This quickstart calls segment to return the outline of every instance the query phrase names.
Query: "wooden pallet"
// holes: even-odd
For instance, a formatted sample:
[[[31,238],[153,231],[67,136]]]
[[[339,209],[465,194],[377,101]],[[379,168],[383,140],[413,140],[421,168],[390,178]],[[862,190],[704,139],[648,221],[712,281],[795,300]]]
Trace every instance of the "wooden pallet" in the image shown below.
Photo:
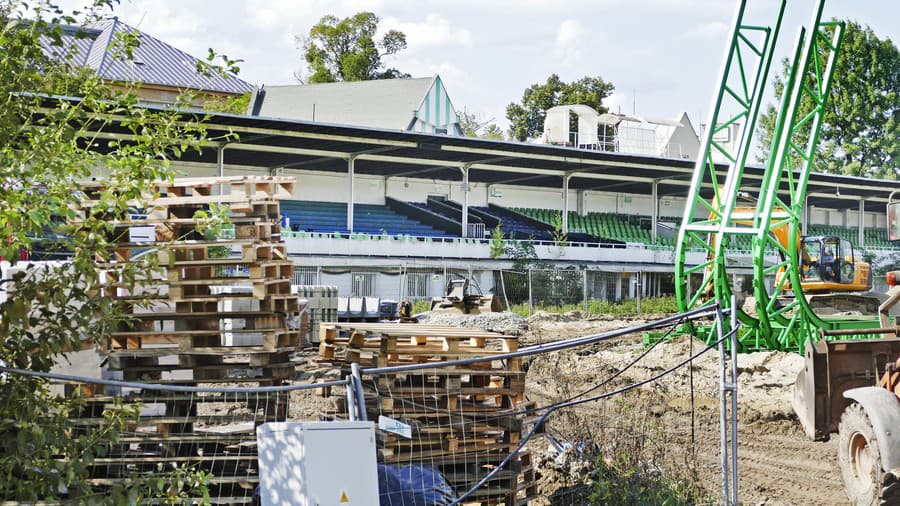
[[[118,303],[130,318],[111,332],[101,347],[110,370],[129,382],[197,386],[271,386],[284,384],[296,371],[290,356],[301,344],[299,299],[289,291],[294,268],[281,239],[278,199],[292,196],[293,178],[248,176],[225,178],[187,178],[157,183],[147,191],[144,202],[134,202],[144,213],[114,223],[108,258],[98,258],[106,272],[102,294]],[[139,406],[142,414],[92,465],[92,483],[99,488],[109,487],[170,464],[187,464],[212,473],[211,495],[223,497],[226,503],[248,502],[259,480],[254,427],[265,422],[287,420],[290,395],[286,392],[247,395],[182,393],[137,389],[94,388],[81,411],[72,417],[78,431],[89,431],[107,422],[103,411],[117,402]],[[226,238],[210,241],[197,231],[193,215],[199,210],[209,211],[211,204],[229,205],[234,229]],[[136,290],[128,290],[122,267],[146,249],[153,247],[162,272]],[[152,227],[157,236],[147,242],[128,242],[128,227]],[[102,187],[87,184],[85,206],[94,205]],[[223,251],[233,253],[227,258],[217,258]]]
[[[443,365],[447,361],[459,358],[490,357],[518,350],[517,337],[478,330],[435,325],[358,323],[321,323],[320,328],[319,361],[347,371],[352,363],[359,363],[365,368],[410,364],[431,364],[426,368],[364,378],[366,411],[369,419],[385,416],[410,425],[412,438],[379,430],[377,441],[380,461],[390,464],[417,464],[438,469],[458,493],[464,492],[500,463],[519,444],[523,418],[515,410],[524,403],[525,373],[520,359],[491,360],[459,366]],[[534,472],[525,473],[526,466],[517,458],[509,468],[505,468],[473,495],[470,502],[478,504],[514,504],[527,493],[533,493]],[[344,403],[338,400],[336,414],[342,410]]]

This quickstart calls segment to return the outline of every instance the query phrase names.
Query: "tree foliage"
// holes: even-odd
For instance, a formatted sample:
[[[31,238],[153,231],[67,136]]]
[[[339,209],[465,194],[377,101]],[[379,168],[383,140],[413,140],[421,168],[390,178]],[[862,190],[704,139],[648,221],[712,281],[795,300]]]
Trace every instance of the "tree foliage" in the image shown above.
[[[894,179],[900,176],[900,162],[897,157],[900,152],[900,54],[896,45],[889,39],[880,39],[868,26],[862,27],[858,22],[848,21],[832,83],[832,87],[823,121],[815,165],[815,171],[857,176]],[[758,158],[765,162],[772,137],[777,115],[776,106],[770,104],[759,120],[758,133],[763,149]],[[775,80],[774,89],[776,100],[781,100],[790,63],[784,59],[782,73]],[[811,110],[811,102],[805,97],[800,106],[801,117]]]
[[[114,221],[126,219],[130,208],[144,199],[149,182],[174,178],[168,161],[198,146],[206,137],[201,118],[180,114],[177,109],[162,111],[142,108],[127,87],[111,87],[94,74],[72,65],[75,48],[66,42],[63,25],[82,26],[110,13],[115,0],[97,0],[83,12],[67,13],[52,3],[8,0],[0,5],[0,164],[0,255],[15,266],[22,252],[34,254],[47,246],[48,229],[58,233],[71,257],[66,263],[17,265],[23,269],[14,277],[14,289],[0,305],[0,361],[11,368],[47,372],[66,353],[106,338],[120,323],[129,321],[125,306],[103,295],[105,291],[146,286],[157,272],[156,255],[144,255],[140,261],[113,264],[109,244],[118,239]],[[10,373],[0,386],[0,498],[17,501],[59,500],[61,493],[86,503],[111,502],[138,503],[149,497],[176,498],[186,491],[178,484],[203,486],[204,478],[188,469],[164,470],[149,483],[141,477],[98,498],[87,484],[89,466],[96,458],[106,456],[120,433],[137,415],[136,407],[114,406],[103,412],[104,422],[91,431],[77,430],[72,421],[86,405],[80,387],[63,396],[41,378]],[[127,58],[138,42],[136,38],[118,40],[117,56]],[[119,278],[115,287],[104,284],[113,272]],[[56,100],[51,95],[78,96],[79,100]],[[79,183],[93,179],[90,192]]]
[[[405,33],[395,30],[389,30],[380,39],[376,40],[379,18],[372,12],[361,12],[347,18],[339,19],[332,15],[325,16],[309,30],[308,38],[302,39],[302,46],[309,73],[305,81],[309,83],[322,83],[342,81],[356,81],[411,77],[393,68],[385,68],[383,57],[395,54],[407,47]]]
[[[464,135],[468,137],[476,137],[488,139],[501,140],[504,138],[502,129],[494,123],[493,118],[486,120],[482,120],[477,113],[470,113],[464,110],[459,115],[459,119],[460,127]]]
[[[563,82],[557,74],[552,74],[544,84],[537,83],[532,85],[525,90],[520,103],[510,103],[506,110],[506,116],[510,123],[510,136],[520,141],[539,135],[543,130],[544,117],[547,109],[560,105],[584,104],[589,106],[601,113],[607,112],[607,108],[602,103],[614,90],[614,85],[605,81],[600,76],[594,77],[586,76],[570,83]]]

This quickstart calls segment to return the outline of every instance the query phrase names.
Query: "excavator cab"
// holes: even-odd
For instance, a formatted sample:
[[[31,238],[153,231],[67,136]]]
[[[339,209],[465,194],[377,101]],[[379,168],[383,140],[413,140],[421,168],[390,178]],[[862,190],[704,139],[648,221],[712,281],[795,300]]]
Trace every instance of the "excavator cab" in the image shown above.
[[[848,241],[835,236],[803,237],[801,254],[802,260],[802,273],[805,290],[808,290],[807,283],[813,284],[817,282],[843,284],[853,284],[857,282],[855,274],[857,263],[852,244]]]

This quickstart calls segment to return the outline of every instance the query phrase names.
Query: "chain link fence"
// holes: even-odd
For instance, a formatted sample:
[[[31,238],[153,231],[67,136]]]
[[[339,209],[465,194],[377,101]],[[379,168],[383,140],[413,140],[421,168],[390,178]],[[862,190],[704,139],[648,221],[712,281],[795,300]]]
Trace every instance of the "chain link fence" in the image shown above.
[[[589,269],[530,269],[525,271],[503,270],[492,271],[494,291],[507,308],[526,306],[530,312],[542,307],[561,308],[581,308],[588,312],[592,302],[620,303],[629,300],[636,300],[639,313],[641,299],[671,295],[674,290],[672,273],[644,272],[611,272]]]
[[[587,311],[594,302],[608,303],[637,302],[649,298],[674,295],[673,273],[669,272],[636,271],[607,271],[599,269],[578,268],[556,269],[492,270],[458,266],[434,267],[403,265],[383,265],[366,267],[304,266],[295,268],[293,283],[299,285],[325,285],[336,286],[340,297],[378,297],[383,299],[419,301],[444,296],[450,280],[464,278],[470,280],[470,293],[496,295],[504,308],[524,308],[529,312],[542,308],[580,308]],[[699,284],[700,276],[695,276],[695,282]]]

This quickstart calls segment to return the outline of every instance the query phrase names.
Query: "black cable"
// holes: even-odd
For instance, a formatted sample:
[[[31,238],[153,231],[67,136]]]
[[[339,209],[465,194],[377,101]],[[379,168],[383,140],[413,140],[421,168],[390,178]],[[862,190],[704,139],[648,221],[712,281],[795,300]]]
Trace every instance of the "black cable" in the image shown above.
[[[736,329],[728,333],[718,340],[712,343],[695,355],[691,356],[675,365],[652,377],[612,391],[587,398],[553,405],[541,416],[528,433],[519,443],[515,449],[500,463],[471,488],[452,502],[450,506],[459,504],[491,479],[498,473],[519,453],[535,434],[537,430],[551,414],[558,410],[608,398],[637,388],[660,379],[672,373],[720,344],[731,337]]]
[[[677,327],[689,319],[686,317],[679,320],[673,321],[663,337],[630,363],[607,379],[585,391],[570,397],[562,402],[572,401],[607,384],[637,363],[675,331]],[[478,414],[470,415],[480,421],[492,421],[512,416],[532,414],[554,406],[550,404],[506,412],[491,416],[482,416]],[[439,413],[451,415],[456,415],[466,419],[466,414],[455,411],[423,404],[407,399],[400,398],[393,401],[406,405],[429,411],[433,413]],[[380,371],[373,369],[364,369],[361,373],[373,376],[379,375]],[[362,386],[375,394],[380,395],[377,389],[365,384]],[[616,336],[600,336],[594,343]],[[437,367],[432,364],[430,368]],[[575,338],[580,340],[585,338]]]
[[[636,358],[605,380],[580,393],[574,395],[560,402],[568,402],[590,393],[604,386],[614,380],[644,358],[651,352],[673,332],[679,324],[683,324],[685,320],[681,320],[681,321],[674,323],[672,327],[657,341],[649,347]]]

